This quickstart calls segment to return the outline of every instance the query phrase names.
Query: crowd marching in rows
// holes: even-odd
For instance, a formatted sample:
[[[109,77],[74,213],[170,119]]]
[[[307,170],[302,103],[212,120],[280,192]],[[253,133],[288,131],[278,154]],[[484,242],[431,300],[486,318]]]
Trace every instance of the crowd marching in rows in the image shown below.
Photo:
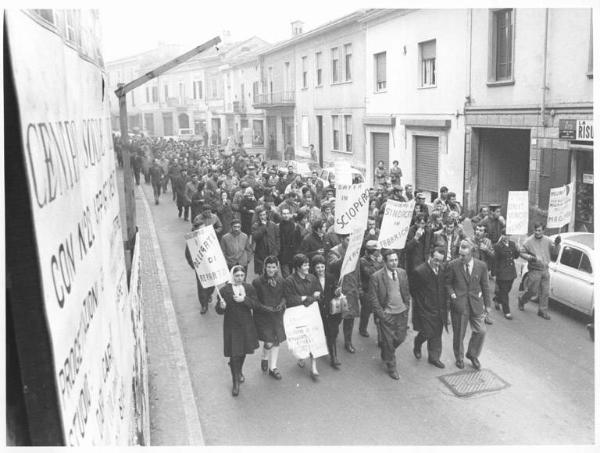
[[[136,138],[129,146],[135,182],[139,185],[141,176],[153,186],[155,203],[159,204],[161,193],[166,194],[170,182],[178,216],[192,224],[192,229],[213,225],[231,273],[231,280],[221,290],[214,309],[224,316],[224,353],[230,360],[234,396],[239,393],[239,384],[245,380],[242,370],[245,356],[254,352],[262,341],[261,364],[262,371],[278,380],[283,377],[277,366],[279,346],[287,339],[282,316],[286,308],[317,303],[323,323],[331,367],[340,369],[337,340],[341,324],[345,351],[356,353],[352,341],[356,317],[360,336],[369,337],[367,328],[372,314],[377,330],[377,342],[389,377],[399,379],[394,352],[407,336],[409,307],[412,311],[412,325],[417,334],[412,345],[416,359],[421,359],[421,347],[426,341],[429,363],[439,368],[446,367],[441,360],[443,329],[451,325],[453,332],[453,349],[456,367],[463,368],[465,356],[477,370],[486,330],[485,324],[491,324],[490,307],[492,302],[508,321],[512,319],[509,295],[517,275],[515,261],[519,256],[528,261],[529,273],[521,282],[525,291],[517,300],[520,311],[530,299],[539,301],[538,315],[548,320],[548,265],[560,242],[560,236],[553,242],[544,233],[544,225],[536,224],[532,235],[519,248],[505,233],[505,222],[498,204],[482,207],[477,215],[470,219],[474,233],[470,238],[463,227],[465,216],[455,193],[441,186],[438,198],[430,202],[422,192],[414,194],[411,184],[401,185],[402,173],[396,160],[388,171],[380,161],[374,173],[374,187],[369,189],[369,213],[360,258],[355,269],[340,280],[340,272],[350,237],[334,233],[336,192],[335,175],[323,182],[316,170],[309,175],[296,174],[293,161],[286,168],[246,154],[243,148],[221,150],[192,141],[176,141],[159,138]],[[413,220],[403,250],[379,249],[378,238],[387,200],[407,201],[415,199]],[[198,295],[202,315],[208,311],[215,287],[203,288],[197,278]],[[305,358],[310,361],[310,377],[318,382],[317,359],[311,356]],[[472,333],[466,353],[462,343],[469,323]],[[246,278],[251,261],[256,277],[250,284]],[[115,139],[117,158],[122,163],[121,144]],[[186,247],[187,262],[194,268],[190,253]],[[495,281],[494,295],[490,291],[489,280]],[[306,359],[299,359],[298,366],[305,367]]]

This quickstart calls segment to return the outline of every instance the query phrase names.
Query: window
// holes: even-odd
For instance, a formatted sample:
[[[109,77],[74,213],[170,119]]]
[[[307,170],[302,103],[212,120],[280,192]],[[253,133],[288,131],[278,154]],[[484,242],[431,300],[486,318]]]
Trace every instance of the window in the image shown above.
[[[164,85],[163,89],[164,91],[164,100],[167,101],[169,93],[168,92],[168,85]]]
[[[436,40],[430,40],[432,41],[424,42],[419,44],[420,74],[420,87],[430,87],[436,85],[436,69],[435,65],[436,59]]]
[[[72,42],[78,44],[80,43],[78,30],[80,29],[80,10],[65,10],[65,14],[66,36],[67,40]]]
[[[52,9],[34,9],[35,14],[52,24],[54,24],[55,20],[54,19],[54,14]]]
[[[302,146],[304,147],[308,147],[309,145],[309,129],[308,116],[302,116],[301,130]]]
[[[339,120],[340,122],[339,116],[335,115],[336,116],[332,116],[332,130],[333,138],[332,136],[333,142],[333,150],[339,150],[340,148],[339,144],[340,140],[340,125]]]
[[[194,81],[193,84],[193,98],[196,99],[202,99],[203,95],[203,90],[202,81]]]
[[[157,86],[153,86],[152,89],[152,101],[153,103],[157,103],[158,101],[158,88]]]
[[[344,122],[345,144],[345,151],[350,153],[351,151],[352,153],[352,116],[348,115],[344,115]]]
[[[335,83],[339,81],[339,49],[336,47],[331,49],[331,64],[332,74],[331,72],[332,79],[332,83]]]
[[[253,84],[253,99],[255,103],[258,101],[259,89],[259,83],[258,81],[254,81]]]
[[[268,91],[271,96],[273,93],[273,69],[274,68],[270,67],[268,69]]]
[[[592,10],[590,10],[590,42],[589,47],[588,64],[587,77],[591,79],[592,77],[593,79],[593,29],[592,14]]]
[[[579,268],[580,271],[587,273],[592,274],[592,268],[590,260],[587,254],[583,253],[582,258]]]
[[[316,86],[322,86],[322,53],[318,51],[315,55],[316,78]]]
[[[385,91],[386,87],[386,52],[382,52],[374,55],[375,63],[375,71],[376,75],[375,80],[375,92]]]
[[[131,93],[131,103],[132,107],[135,106],[135,90],[132,90]]]
[[[491,38],[490,43],[491,47],[490,52],[489,76],[490,82],[512,81],[513,77],[513,59],[514,37],[514,10],[510,9],[492,11],[491,16]]]
[[[184,103],[185,99],[185,86],[183,82],[179,82],[179,101],[182,105]]]
[[[560,263],[566,266],[571,268],[578,269],[582,258],[583,252],[577,249],[567,246],[563,248],[562,254],[560,259]]]
[[[284,66],[284,91],[286,92],[290,91],[291,84],[290,83],[290,63],[285,61]]]
[[[253,145],[264,145],[264,141],[263,122],[262,120],[253,120]]]
[[[302,88],[307,88],[308,86],[307,73],[307,57],[303,55],[302,60]]]
[[[146,99],[146,103],[150,103],[150,87],[146,87],[145,90]]]
[[[344,73],[345,81],[350,81],[352,78],[352,44],[346,44],[344,47],[345,62],[344,67]]]

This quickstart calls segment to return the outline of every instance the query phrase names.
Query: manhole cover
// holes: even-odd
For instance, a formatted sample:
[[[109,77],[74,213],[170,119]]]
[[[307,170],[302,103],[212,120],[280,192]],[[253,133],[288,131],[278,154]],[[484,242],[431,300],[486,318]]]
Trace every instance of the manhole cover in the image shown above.
[[[491,371],[486,369],[476,371],[462,371],[438,377],[456,396],[462,397],[466,397],[481,393],[502,390],[510,385]]]

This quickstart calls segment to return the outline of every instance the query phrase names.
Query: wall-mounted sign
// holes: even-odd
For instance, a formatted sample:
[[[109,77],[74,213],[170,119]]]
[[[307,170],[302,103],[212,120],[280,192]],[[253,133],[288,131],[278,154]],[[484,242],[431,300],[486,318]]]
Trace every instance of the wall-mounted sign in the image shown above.
[[[580,141],[593,142],[593,120],[577,120],[576,135],[576,140]]]
[[[576,138],[577,120],[565,119],[560,119],[559,122],[559,138],[562,139],[575,140]]]
[[[583,175],[582,179],[584,184],[592,184],[594,183],[594,179],[593,174],[591,174],[583,173]]]

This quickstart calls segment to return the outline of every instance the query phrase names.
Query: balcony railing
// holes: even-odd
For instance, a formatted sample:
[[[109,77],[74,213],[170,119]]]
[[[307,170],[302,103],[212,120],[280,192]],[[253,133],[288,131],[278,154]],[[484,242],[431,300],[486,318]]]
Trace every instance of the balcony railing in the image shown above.
[[[233,112],[238,114],[241,113],[245,113],[246,111],[246,106],[245,102],[237,101],[233,101]]]
[[[279,106],[295,106],[295,91],[285,91],[283,92],[279,92],[259,94],[254,98],[253,106],[257,108],[263,108]]]

